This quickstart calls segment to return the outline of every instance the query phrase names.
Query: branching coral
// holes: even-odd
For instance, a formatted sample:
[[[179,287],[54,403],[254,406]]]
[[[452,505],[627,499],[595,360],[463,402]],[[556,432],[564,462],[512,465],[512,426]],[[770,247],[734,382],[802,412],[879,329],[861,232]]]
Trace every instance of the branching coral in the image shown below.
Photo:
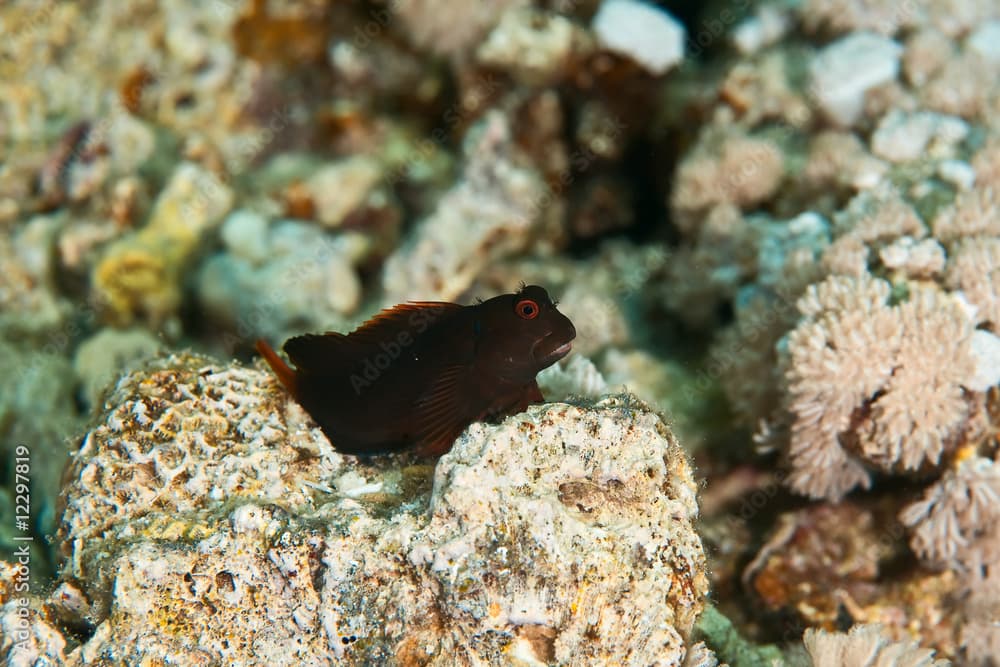
[[[982,577],[977,577],[969,588],[968,595],[963,602],[963,610],[967,619],[960,634],[960,642],[965,663],[971,665],[995,665],[1000,652],[1000,567],[993,565]]]
[[[881,632],[880,626],[874,625],[856,625],[847,633],[832,633],[821,630],[807,629],[804,635],[803,640],[815,667],[944,667],[949,661],[934,659],[935,650],[922,648],[915,641],[893,641]]]
[[[949,287],[960,290],[976,309],[976,323],[984,323],[995,332],[1000,331],[1000,237],[980,239],[962,239],[955,244],[947,265],[945,280]]]
[[[971,456],[962,460],[926,491],[923,498],[907,506],[900,515],[901,520],[912,529],[911,546],[920,557],[933,564],[964,569],[977,568],[983,564],[996,563],[1000,557],[1000,531],[997,527],[1000,516],[1000,464],[988,458],[977,456]]]
[[[959,299],[934,288],[913,285],[909,299],[890,306],[890,284],[874,278],[832,277],[809,288],[797,305],[804,318],[788,337],[787,408],[792,416],[790,454],[793,470],[788,481],[795,491],[815,497],[840,498],[852,488],[869,484],[867,468],[915,470],[926,462],[937,463],[950,438],[961,427],[970,412],[962,385],[976,370],[970,346],[972,326]]]
[[[965,237],[986,236],[1000,236],[1000,200],[992,188],[978,188],[960,194],[953,203],[941,211],[933,222],[934,235],[940,240],[946,242]]]

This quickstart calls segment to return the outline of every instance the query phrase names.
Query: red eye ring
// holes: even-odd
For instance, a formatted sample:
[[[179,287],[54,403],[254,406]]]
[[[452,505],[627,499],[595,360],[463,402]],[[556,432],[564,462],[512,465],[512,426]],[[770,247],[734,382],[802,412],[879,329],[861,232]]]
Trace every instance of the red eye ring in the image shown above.
[[[521,318],[530,320],[536,318],[539,312],[538,304],[533,299],[522,299],[515,305],[515,311]]]

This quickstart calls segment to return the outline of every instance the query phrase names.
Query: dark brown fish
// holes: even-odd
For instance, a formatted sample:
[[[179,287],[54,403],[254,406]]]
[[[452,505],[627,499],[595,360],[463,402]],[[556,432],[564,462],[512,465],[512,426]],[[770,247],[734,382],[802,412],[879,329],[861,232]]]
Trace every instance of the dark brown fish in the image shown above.
[[[442,302],[409,302],[383,311],[350,334],[331,333],[295,337],[286,342],[283,349],[297,368],[289,368],[263,340],[256,347],[288,390],[321,427],[335,448],[344,453],[368,455],[392,452],[410,448],[423,455],[441,455],[449,450],[457,436],[473,421],[513,414],[544,400],[534,376],[569,353],[576,332],[572,322],[559,311],[541,286],[526,286],[516,293],[501,295],[471,306]]]

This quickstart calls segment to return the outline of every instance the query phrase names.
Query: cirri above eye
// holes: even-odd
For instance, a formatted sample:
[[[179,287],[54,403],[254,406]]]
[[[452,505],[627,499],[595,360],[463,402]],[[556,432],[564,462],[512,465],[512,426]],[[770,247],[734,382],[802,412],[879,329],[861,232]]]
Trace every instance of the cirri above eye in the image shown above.
[[[538,305],[534,300],[528,299],[522,299],[516,304],[515,309],[516,313],[523,319],[533,319],[538,315],[539,311]]]

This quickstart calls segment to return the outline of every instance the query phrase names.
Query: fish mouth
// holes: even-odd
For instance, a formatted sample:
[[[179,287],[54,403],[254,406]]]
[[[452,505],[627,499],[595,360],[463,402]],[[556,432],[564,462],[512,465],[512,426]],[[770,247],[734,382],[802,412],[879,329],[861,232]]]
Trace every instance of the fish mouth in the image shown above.
[[[552,364],[564,357],[572,350],[572,343],[569,341],[565,342],[550,350],[545,351],[545,346],[554,341],[550,341],[551,335],[543,338],[536,343],[532,351],[532,355],[538,362],[547,366]]]

